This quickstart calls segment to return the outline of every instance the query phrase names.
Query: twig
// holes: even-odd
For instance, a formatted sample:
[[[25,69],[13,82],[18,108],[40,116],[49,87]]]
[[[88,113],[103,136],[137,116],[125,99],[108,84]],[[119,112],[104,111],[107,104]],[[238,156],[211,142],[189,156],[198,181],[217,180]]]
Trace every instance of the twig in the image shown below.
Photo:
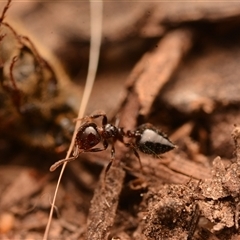
[[[88,225],[87,240],[97,240],[102,239],[100,240],[108,239],[108,234],[109,236],[110,229],[114,223],[115,216],[118,205],[120,192],[121,192],[124,179],[125,175],[125,171],[121,168],[112,166],[105,179],[105,171],[102,171],[101,179],[100,183],[100,187],[96,188],[93,198],[91,202],[91,206],[88,219]]]

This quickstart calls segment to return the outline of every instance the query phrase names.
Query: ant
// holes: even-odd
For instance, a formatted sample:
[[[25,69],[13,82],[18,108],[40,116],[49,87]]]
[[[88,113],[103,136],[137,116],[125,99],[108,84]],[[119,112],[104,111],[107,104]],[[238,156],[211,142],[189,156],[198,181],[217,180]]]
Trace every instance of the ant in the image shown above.
[[[65,162],[69,162],[74,160],[78,158],[81,153],[86,152],[98,152],[106,150],[108,147],[110,141],[111,143],[111,159],[109,163],[106,168],[105,173],[106,174],[110,168],[114,160],[115,156],[115,150],[114,145],[116,141],[122,142],[126,147],[130,147],[133,151],[139,162],[142,170],[142,167],[140,157],[137,151],[138,150],[146,154],[158,156],[175,148],[176,146],[168,139],[166,135],[161,132],[151,124],[147,123],[139,126],[135,131],[130,131],[124,132],[123,128],[120,128],[114,125],[109,123],[106,114],[101,111],[97,113],[77,120],[83,120],[83,124],[79,128],[76,135],[73,156],[69,158],[60,160],[55,163],[50,167],[50,171],[54,171],[58,167]],[[100,117],[102,117],[102,127],[96,126],[98,125],[92,121]],[[125,137],[132,139],[132,141],[128,142],[123,141]],[[101,142],[103,147],[95,147]]]

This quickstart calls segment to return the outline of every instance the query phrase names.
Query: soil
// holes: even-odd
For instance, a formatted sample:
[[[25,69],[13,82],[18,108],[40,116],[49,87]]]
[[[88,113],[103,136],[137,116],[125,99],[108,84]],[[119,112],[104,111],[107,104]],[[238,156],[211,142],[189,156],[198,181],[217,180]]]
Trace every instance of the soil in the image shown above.
[[[111,159],[111,142],[105,151],[80,154],[78,159],[68,163],[58,193],[48,239],[58,239],[167,240],[171,239],[202,240],[233,240],[240,239],[239,221],[240,201],[240,96],[239,66],[240,52],[239,43],[240,3],[236,2],[171,2],[119,2],[104,2],[103,23],[103,32],[100,61],[97,77],[86,114],[99,110],[106,112],[109,122],[116,123],[125,130],[134,131],[137,126],[148,122],[161,129],[176,146],[174,150],[158,156],[147,155],[136,149],[140,157],[141,166],[133,150],[119,141],[115,143],[115,160],[107,173],[106,168]],[[90,33],[89,28],[89,2],[13,2],[8,7],[7,2],[1,2],[0,33],[0,121],[0,239],[42,239],[46,228],[52,200],[60,170],[48,171],[52,164],[66,155],[71,138],[87,71]],[[95,123],[101,127],[101,119],[96,119]],[[132,139],[127,140],[134,145]]]

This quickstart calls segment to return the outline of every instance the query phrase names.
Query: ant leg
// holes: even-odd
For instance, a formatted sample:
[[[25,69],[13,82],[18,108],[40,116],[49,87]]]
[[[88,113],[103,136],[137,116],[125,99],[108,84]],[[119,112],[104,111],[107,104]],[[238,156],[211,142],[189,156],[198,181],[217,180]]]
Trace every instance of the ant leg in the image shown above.
[[[140,157],[137,151],[135,151],[137,150],[133,148],[133,151],[139,162],[140,167],[142,172],[143,172],[143,168]]]
[[[103,126],[107,124],[108,122],[108,120],[105,112],[101,111],[100,111],[95,114],[90,115],[89,118],[94,119],[101,117],[102,117],[102,124]]]
[[[73,122],[80,121],[84,122],[88,122],[92,119],[88,116],[84,116],[86,117],[79,118],[75,118],[74,117]]]
[[[134,154],[137,158],[138,159],[141,170],[143,173],[143,168],[140,157],[137,151],[136,152],[136,148],[133,144],[129,143],[124,143],[126,147],[129,147],[133,150]]]
[[[96,113],[89,116],[86,116],[82,118],[75,118],[74,121],[83,121],[81,120],[86,121],[92,121],[90,120],[95,119],[100,117],[104,118],[102,120],[102,124],[103,126],[107,124],[108,122],[108,120],[105,112],[101,111],[100,111],[96,112]]]
[[[106,179],[106,176],[112,165],[115,158],[115,148],[113,143],[112,146],[111,153],[111,157],[110,161],[107,166],[105,170],[104,179]]]
[[[84,152],[100,152],[106,150],[106,148],[93,148],[91,149]]]
[[[85,121],[89,121],[93,119],[101,117],[106,117],[107,119],[106,114],[106,113],[102,111],[96,111],[96,112],[90,115],[82,117],[83,118],[74,118],[74,121],[80,121],[84,120]]]
[[[98,152],[106,150],[108,146],[108,143],[105,139],[103,142],[103,148],[94,148],[84,151],[85,152]]]

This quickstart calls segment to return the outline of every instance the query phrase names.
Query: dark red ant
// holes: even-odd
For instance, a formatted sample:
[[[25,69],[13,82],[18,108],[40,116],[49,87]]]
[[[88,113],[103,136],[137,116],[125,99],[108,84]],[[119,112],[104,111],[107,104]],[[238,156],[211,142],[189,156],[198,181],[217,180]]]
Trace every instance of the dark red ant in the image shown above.
[[[123,129],[109,123],[106,114],[103,112],[98,112],[98,113],[76,120],[84,120],[83,124],[79,128],[76,136],[74,149],[73,153],[73,157],[66,159],[59,160],[50,167],[50,171],[53,171],[59,166],[65,162],[69,162],[77,159],[80,154],[84,152],[97,152],[106,150],[111,140],[111,159],[106,169],[105,173],[107,173],[111,166],[115,157],[115,150],[114,145],[116,141],[122,142],[126,147],[130,147],[134,152],[135,156],[138,158],[141,168],[142,168],[140,157],[137,151],[138,150],[144,153],[153,155],[157,156],[171,150],[175,148],[174,144],[170,142],[166,135],[161,132],[156,128],[152,125],[148,123],[140,126],[134,131],[128,131],[125,133]],[[97,126],[97,124],[93,122],[93,120],[102,116],[102,127]],[[134,139],[134,141],[126,142],[124,141],[124,137]],[[103,147],[94,147],[102,142]]]

